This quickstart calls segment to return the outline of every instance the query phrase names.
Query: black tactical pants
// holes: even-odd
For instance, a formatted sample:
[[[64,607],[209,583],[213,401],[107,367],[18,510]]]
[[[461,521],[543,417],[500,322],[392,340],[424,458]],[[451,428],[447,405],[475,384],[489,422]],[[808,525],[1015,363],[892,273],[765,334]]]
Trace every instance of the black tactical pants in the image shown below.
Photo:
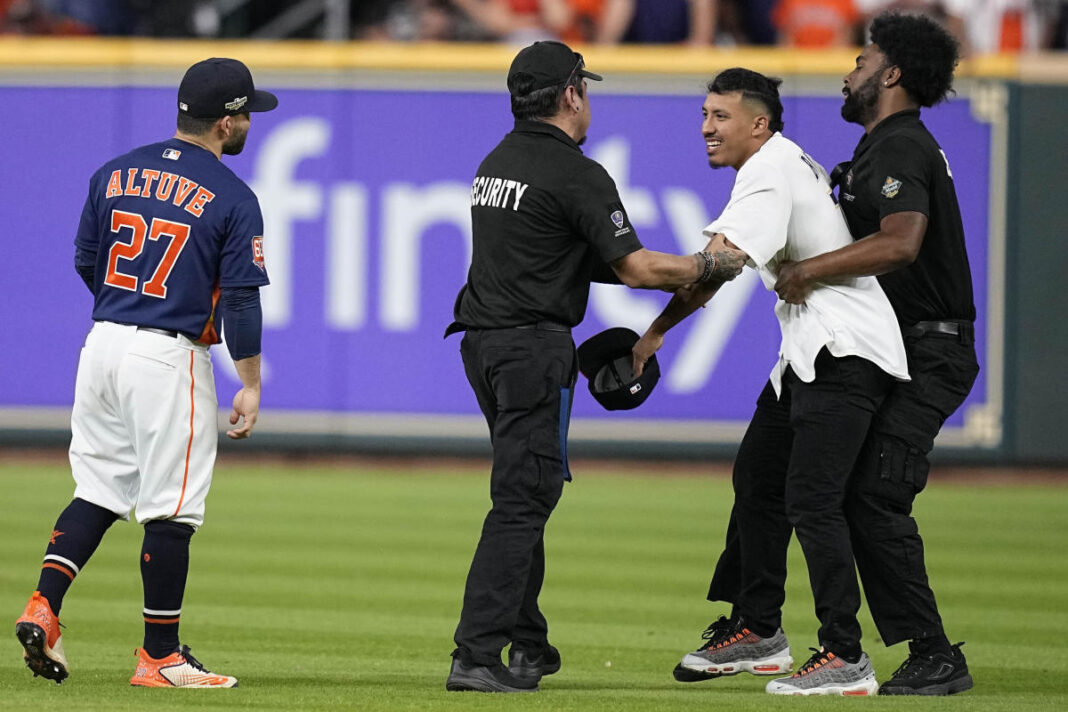
[[[914,497],[925,487],[929,468],[927,456],[944,421],[960,406],[970,391],[979,370],[970,329],[963,336],[936,334],[905,338],[911,382],[895,382],[875,416],[849,482],[844,506],[857,566],[871,613],[884,643],[889,646],[905,640],[936,637],[944,634],[924,563],[923,545],[915,520],[910,516]],[[707,600],[732,602],[737,610],[741,587],[742,553],[735,511],[728,524],[724,550],[718,561]],[[765,612],[768,620],[779,621],[785,592],[765,599],[775,612]],[[785,581],[785,559],[780,573]]]
[[[788,369],[779,400],[769,383],[759,397],[756,410],[741,445],[734,467],[735,504],[732,513],[738,545],[738,576],[730,582],[740,586],[735,609],[750,623],[772,631],[781,624],[781,608],[784,598],[787,547],[792,530],[796,532],[806,559],[820,627],[819,642],[837,654],[851,657],[860,653],[861,630],[856,617],[861,601],[849,532],[843,507],[847,482],[874,416],[893,379],[871,361],[857,357],[834,358],[825,348],[816,359],[816,379],[806,384]],[[724,584],[714,579],[713,590]]]
[[[577,367],[574,344],[569,332],[527,328],[466,331],[460,347],[465,371],[490,429],[493,457],[490,487],[492,507],[487,515],[467,579],[461,616],[454,638],[457,648],[452,654],[468,663],[483,665],[500,664],[502,648],[512,642],[535,652],[547,645],[547,623],[537,604],[545,569],[543,534],[545,525],[561,495],[565,479],[570,479],[566,456],[566,439]]]
[[[911,513],[914,498],[926,485],[929,469],[927,456],[943,423],[966,399],[979,372],[970,329],[965,337],[941,334],[905,338],[911,382],[896,383],[875,418],[848,490],[845,508],[850,527],[857,566],[874,621],[886,645],[945,635],[925,567],[923,543]]]

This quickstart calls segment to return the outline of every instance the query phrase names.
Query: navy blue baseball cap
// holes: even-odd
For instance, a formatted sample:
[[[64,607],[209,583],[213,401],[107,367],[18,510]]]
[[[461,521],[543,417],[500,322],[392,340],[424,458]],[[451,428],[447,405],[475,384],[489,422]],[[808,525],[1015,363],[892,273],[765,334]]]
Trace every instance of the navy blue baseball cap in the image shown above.
[[[247,112],[263,112],[272,110],[277,107],[278,101],[275,95],[266,91],[256,89],[249,69],[239,60],[227,58],[210,58],[194,64],[186,72],[178,89],[178,107],[181,112],[195,118],[215,118]]]
[[[565,84],[574,75],[601,82],[602,76],[585,70],[583,57],[565,44],[557,41],[538,41],[521,50],[514,59],[509,70],[507,82],[510,93],[518,96],[518,75],[528,75],[533,78],[533,83],[529,88],[525,87],[524,94],[552,86]]]
[[[626,410],[636,408],[648,398],[660,377],[660,369],[655,354],[647,361],[640,376],[634,376],[632,369],[632,347],[640,338],[635,331],[625,328],[610,328],[591,337],[582,343],[577,350],[580,371],[588,378],[590,394],[607,410]]]

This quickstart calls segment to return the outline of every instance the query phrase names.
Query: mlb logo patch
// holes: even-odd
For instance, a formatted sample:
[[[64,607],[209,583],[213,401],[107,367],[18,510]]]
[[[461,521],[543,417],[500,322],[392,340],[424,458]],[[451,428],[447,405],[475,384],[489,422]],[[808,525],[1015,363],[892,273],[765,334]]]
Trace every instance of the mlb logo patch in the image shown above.
[[[263,236],[256,236],[252,238],[252,258],[253,264],[261,270],[265,272],[265,262],[263,248]]]
[[[162,157],[165,159],[174,160],[178,160],[181,154],[181,150],[172,149],[168,148],[163,152]]]
[[[624,217],[622,211],[616,210],[609,216],[617,228],[622,228],[624,221]]]
[[[889,199],[895,198],[898,194],[902,185],[901,181],[889,176],[886,179],[881,191],[883,196]]]

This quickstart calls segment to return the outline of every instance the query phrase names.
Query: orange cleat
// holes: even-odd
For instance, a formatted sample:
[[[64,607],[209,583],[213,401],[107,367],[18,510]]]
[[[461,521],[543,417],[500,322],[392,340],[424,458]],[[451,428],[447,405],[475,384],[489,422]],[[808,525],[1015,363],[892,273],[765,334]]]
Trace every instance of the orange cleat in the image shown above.
[[[149,656],[142,647],[137,650],[138,660],[136,671],[129,683],[133,686],[156,687],[203,688],[232,688],[238,685],[237,678],[212,673],[204,668],[202,664],[193,657],[188,646],[183,646],[181,649],[162,659],[156,659]]]
[[[16,636],[24,648],[24,657],[27,667],[36,675],[52,680],[59,684],[69,676],[69,667],[62,645],[59,620],[53,613],[49,602],[36,590],[28,603],[23,614],[16,622]]]

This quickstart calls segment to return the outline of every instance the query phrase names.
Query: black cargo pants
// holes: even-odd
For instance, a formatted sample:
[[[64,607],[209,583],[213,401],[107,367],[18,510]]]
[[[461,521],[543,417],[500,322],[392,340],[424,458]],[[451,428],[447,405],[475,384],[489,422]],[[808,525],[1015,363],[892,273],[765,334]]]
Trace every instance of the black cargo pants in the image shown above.
[[[493,459],[490,487],[492,506],[485,520],[467,579],[461,616],[454,638],[457,647],[452,655],[470,664],[487,665],[500,664],[502,649],[510,643],[535,652],[547,645],[547,623],[537,604],[545,572],[544,529],[569,477],[565,445],[578,362],[570,332],[532,327],[467,331],[460,345],[465,372],[490,429]]]
[[[889,646],[905,640],[935,637],[944,634],[933,591],[927,579],[922,540],[910,511],[916,495],[925,487],[930,466],[927,457],[944,422],[964,402],[979,372],[971,329],[965,328],[962,336],[935,334],[904,337],[911,382],[895,382],[874,418],[848,486],[844,506],[858,571],[871,612],[884,643]],[[725,541],[708,593],[707,600],[731,602],[736,613],[741,589],[742,556],[736,515],[732,510]],[[770,620],[780,620],[785,591],[767,599],[778,617],[768,614]],[[780,575],[785,582],[785,562]]]
[[[931,333],[921,336],[904,336],[911,382],[896,382],[875,418],[846,495],[845,511],[849,521],[857,566],[873,618],[885,644],[945,635],[926,570],[923,543],[911,512],[914,498],[926,485],[929,469],[927,456],[945,420],[958,409],[970,392],[979,371],[970,325],[959,335]]]

